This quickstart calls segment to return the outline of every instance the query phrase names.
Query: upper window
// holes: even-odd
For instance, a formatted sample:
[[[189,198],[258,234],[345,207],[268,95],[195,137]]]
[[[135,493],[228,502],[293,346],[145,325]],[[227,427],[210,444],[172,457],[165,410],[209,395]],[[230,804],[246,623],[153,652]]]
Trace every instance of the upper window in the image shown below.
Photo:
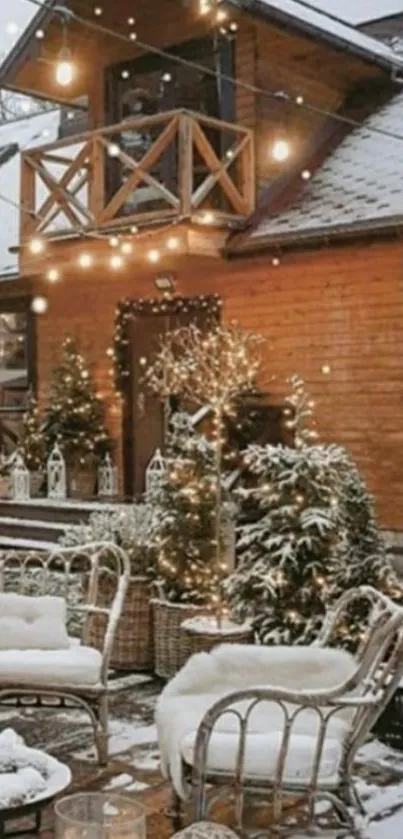
[[[28,394],[33,374],[33,355],[30,349],[30,318],[28,306],[20,300],[14,304],[10,301],[0,301],[0,411],[9,410],[22,410],[26,408]]]

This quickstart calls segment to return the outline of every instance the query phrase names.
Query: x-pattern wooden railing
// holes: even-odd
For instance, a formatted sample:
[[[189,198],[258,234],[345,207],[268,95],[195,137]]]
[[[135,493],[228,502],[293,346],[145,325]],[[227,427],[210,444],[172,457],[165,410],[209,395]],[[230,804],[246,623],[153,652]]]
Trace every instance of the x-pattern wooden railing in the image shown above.
[[[134,220],[145,223],[169,217],[192,218],[213,207],[218,218],[227,221],[247,216],[255,207],[255,171],[253,133],[244,127],[187,111],[181,110],[128,120],[122,123],[58,141],[23,153],[22,168],[21,201],[23,208],[21,222],[22,242],[36,233],[51,234],[64,230],[68,232],[116,227]]]

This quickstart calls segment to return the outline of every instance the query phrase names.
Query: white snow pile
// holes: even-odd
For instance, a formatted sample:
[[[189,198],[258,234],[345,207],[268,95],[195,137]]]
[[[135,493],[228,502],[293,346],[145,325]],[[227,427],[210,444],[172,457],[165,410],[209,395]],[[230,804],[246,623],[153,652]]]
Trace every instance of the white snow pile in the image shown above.
[[[69,785],[71,778],[71,773],[67,766],[60,763],[54,758],[41,751],[27,747],[21,737],[13,729],[7,729],[0,734],[0,809],[5,809],[27,805],[34,802],[52,797]]]

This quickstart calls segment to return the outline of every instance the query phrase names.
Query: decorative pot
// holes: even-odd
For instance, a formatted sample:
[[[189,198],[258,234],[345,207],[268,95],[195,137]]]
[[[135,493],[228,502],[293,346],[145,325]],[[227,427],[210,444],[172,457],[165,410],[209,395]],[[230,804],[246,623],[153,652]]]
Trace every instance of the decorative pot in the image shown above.
[[[111,667],[117,670],[139,671],[152,670],[154,661],[151,596],[151,584],[145,577],[133,576],[130,580],[124,603],[123,610],[117,626],[110,663]],[[102,651],[108,616],[96,614],[91,618],[90,629],[90,644]],[[99,580],[97,606],[110,606],[116,590],[116,583],[108,577],[102,576]]]
[[[6,499],[8,500],[12,498],[12,484],[10,476],[0,476],[0,499]]]
[[[197,616],[206,615],[207,608],[192,604],[174,603],[158,598],[152,599],[153,611],[154,637],[155,664],[154,672],[163,679],[170,679],[178,672],[191,654],[191,650],[188,638],[181,630],[181,625],[186,619]]]
[[[68,469],[68,494],[70,498],[83,500],[87,500],[93,498],[95,493],[95,489],[96,473],[94,468],[83,466],[85,467],[76,467]]]
[[[238,624],[226,618],[222,620],[220,627],[215,617],[211,616],[200,616],[191,618],[184,621],[181,626],[181,630],[187,640],[187,646],[190,651],[190,655],[201,652],[208,652],[216,646],[223,643],[244,644],[253,644],[254,640],[254,634],[253,629],[249,623]]]
[[[43,472],[37,471],[30,471],[30,497],[35,498],[40,497],[42,488],[44,481],[44,476]]]

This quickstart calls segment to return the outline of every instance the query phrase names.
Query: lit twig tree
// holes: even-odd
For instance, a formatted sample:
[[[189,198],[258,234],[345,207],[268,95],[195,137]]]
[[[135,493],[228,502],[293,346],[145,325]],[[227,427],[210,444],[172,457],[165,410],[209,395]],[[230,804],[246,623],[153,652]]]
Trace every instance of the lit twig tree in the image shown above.
[[[164,400],[167,396],[166,381],[170,382],[171,395],[179,396],[187,402],[202,406],[209,406],[213,419],[213,434],[215,469],[215,537],[216,569],[222,569],[221,546],[221,537],[223,521],[223,450],[225,442],[225,418],[233,414],[235,400],[240,394],[250,392],[256,385],[256,379],[261,363],[260,346],[263,339],[258,335],[246,332],[233,325],[226,326],[214,325],[208,332],[204,332],[195,324],[172,331],[164,340],[153,363],[146,372],[146,380],[149,387]]]

